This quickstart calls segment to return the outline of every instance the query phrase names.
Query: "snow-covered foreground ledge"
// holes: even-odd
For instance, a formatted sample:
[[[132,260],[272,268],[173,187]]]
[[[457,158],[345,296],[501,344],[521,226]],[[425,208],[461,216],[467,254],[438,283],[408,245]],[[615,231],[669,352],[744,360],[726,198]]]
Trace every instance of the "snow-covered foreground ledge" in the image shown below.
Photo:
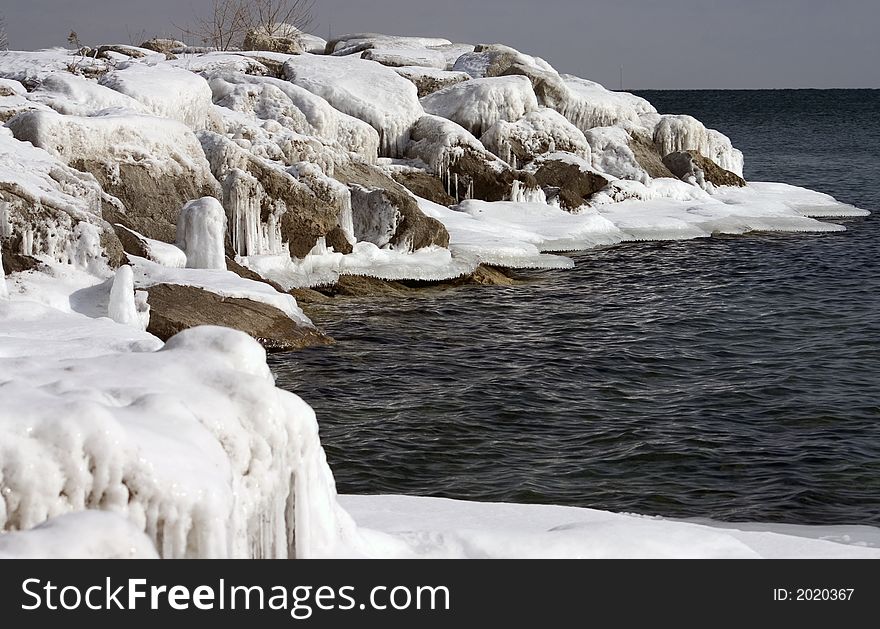
[[[880,558],[880,529],[860,526],[830,526],[824,527],[748,524],[700,524],[572,507],[472,502],[409,496],[366,496],[344,495],[339,500],[362,529],[360,534],[363,556],[406,558],[825,558]],[[351,549],[341,548],[339,554],[346,555]]]

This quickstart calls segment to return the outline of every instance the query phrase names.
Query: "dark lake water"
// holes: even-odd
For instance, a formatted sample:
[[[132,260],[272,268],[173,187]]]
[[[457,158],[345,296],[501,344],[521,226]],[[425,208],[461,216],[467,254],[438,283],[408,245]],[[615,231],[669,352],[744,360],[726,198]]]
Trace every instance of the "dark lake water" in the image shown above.
[[[271,358],[280,385],[301,395],[318,411],[322,440],[341,493],[401,493],[484,500],[562,504],[667,516],[822,524],[845,523],[880,524],[880,216],[847,221],[848,232],[818,235],[760,235],[668,243],[638,243],[594,250],[577,256],[575,270],[529,273],[521,286],[428,291],[406,298],[342,299],[316,310],[317,321],[339,342],[335,345]],[[867,209],[880,210],[880,91],[683,92],[642,92],[661,112],[689,113],[729,135],[745,153],[747,179],[784,181],[824,191]]]

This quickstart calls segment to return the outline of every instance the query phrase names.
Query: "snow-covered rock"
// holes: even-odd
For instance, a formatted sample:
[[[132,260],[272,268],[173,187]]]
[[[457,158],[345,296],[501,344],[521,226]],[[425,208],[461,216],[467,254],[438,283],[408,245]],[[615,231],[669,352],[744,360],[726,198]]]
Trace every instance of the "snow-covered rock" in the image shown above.
[[[585,136],[591,148],[591,159],[593,167],[599,171],[620,179],[629,179],[647,184],[651,178],[639,162],[630,145],[630,136],[624,128],[617,126],[597,127],[585,131]]]
[[[274,120],[288,130],[306,135],[318,137],[337,144],[344,150],[354,152],[368,159],[374,159],[378,155],[379,135],[368,123],[338,111],[320,96],[287,81],[238,73],[222,72],[208,76],[215,104],[237,111],[250,114],[262,120]]]
[[[697,151],[714,162],[722,168],[742,177],[743,171],[743,155],[741,151],[732,147],[730,139],[716,130],[707,129],[701,122],[688,115],[663,115],[654,131],[654,141],[662,157],[674,152],[693,150]]]
[[[488,129],[479,140],[489,150],[515,167],[528,162],[538,155],[560,151],[571,153],[577,156],[589,159],[591,151],[590,145],[582,132],[560,114],[549,108],[543,108],[530,112],[515,122],[500,120]]]
[[[105,86],[128,96],[144,105],[148,111],[156,116],[182,122],[194,130],[214,128],[216,123],[213,119],[212,97],[211,90],[204,78],[192,72],[163,63],[151,65],[146,63],[129,62],[101,77],[100,83]]]
[[[438,50],[417,46],[396,45],[390,44],[388,45],[380,45],[366,50],[361,54],[361,58],[379,63],[383,65],[392,67],[409,66],[418,66],[446,70],[447,62],[445,54]]]
[[[441,38],[386,35],[374,33],[357,33],[344,35],[331,40],[327,44],[326,53],[336,55],[348,55],[379,47],[401,47],[413,49],[441,47],[451,45],[450,40]]]
[[[92,116],[108,110],[126,110],[133,113],[148,113],[148,108],[138,101],[126,95],[102,85],[95,81],[71,73],[55,73],[45,77],[37,88],[29,94],[28,99],[47,105],[62,114],[77,116]]]
[[[24,112],[7,124],[16,137],[42,148],[74,168],[94,174],[104,191],[121,200],[125,208],[113,208],[104,204],[104,212],[113,211],[112,221],[121,223],[151,238],[173,242],[179,209],[190,200],[204,196],[220,196],[219,188],[211,173],[199,141],[189,128],[174,120],[130,114],[111,114],[94,117],[65,116],[51,112]],[[92,206],[99,213],[100,201]]]
[[[29,87],[35,87],[48,76],[55,73],[70,73],[94,77],[99,76],[109,70],[110,66],[106,59],[96,59],[66,49],[57,48],[48,50],[34,51],[4,51],[0,58],[0,77],[18,81]]]
[[[538,103],[530,82],[526,77],[511,76],[476,79],[456,84],[437,91],[421,99],[422,105],[427,113],[443,117],[456,122],[476,136],[480,136],[498,121],[516,121],[528,113],[538,109]]]
[[[290,81],[325,99],[335,108],[349,115],[369,123],[380,134],[380,154],[393,157],[402,155],[409,139],[410,128],[424,113],[418,99],[416,87],[392,69],[360,58],[320,56],[304,54],[293,58],[284,65],[285,77]]]

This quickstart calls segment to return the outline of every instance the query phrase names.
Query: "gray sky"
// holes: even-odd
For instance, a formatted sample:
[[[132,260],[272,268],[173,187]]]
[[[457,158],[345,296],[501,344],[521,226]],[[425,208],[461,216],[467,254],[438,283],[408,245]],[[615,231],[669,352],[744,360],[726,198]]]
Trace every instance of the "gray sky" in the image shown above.
[[[317,0],[315,34],[358,32],[439,36],[472,43],[502,42],[546,59],[558,69],[618,88],[619,67],[623,64],[625,89],[819,87],[880,87],[880,0]],[[0,0],[0,10],[6,17],[11,48],[26,49],[64,45],[69,30],[76,30],[84,43],[129,42],[129,34],[175,34],[172,24],[184,24],[211,5],[211,0]]]

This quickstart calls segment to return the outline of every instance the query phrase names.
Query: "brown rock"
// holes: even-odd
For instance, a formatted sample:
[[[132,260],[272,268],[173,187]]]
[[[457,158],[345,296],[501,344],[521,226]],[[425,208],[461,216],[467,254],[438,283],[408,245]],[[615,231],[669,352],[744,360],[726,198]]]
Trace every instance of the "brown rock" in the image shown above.
[[[249,29],[245,36],[242,48],[246,51],[263,51],[287,54],[300,54],[304,52],[301,44],[298,38],[292,37],[275,36],[267,34],[259,29]]]
[[[333,248],[335,252],[346,254],[352,253],[353,247],[349,241],[344,231],[340,228],[336,227],[325,236],[325,241],[328,246]]]
[[[722,168],[695,150],[670,153],[663,158],[663,162],[674,175],[683,180],[695,179],[697,184],[701,186],[701,180],[717,186],[726,186],[743,187],[747,185],[744,179],[732,172]]]
[[[652,140],[645,139],[638,134],[632,134],[629,142],[629,146],[633,153],[638,164],[652,178],[676,178],[665,165]]]
[[[248,299],[223,297],[197,287],[165,284],[160,284],[148,288],[150,311],[149,332],[164,340],[183,330],[200,325],[218,325],[243,331],[256,339],[269,351],[283,351],[333,343],[331,339],[316,329],[299,325],[278,309],[263,303]]]
[[[609,182],[606,178],[594,172],[584,171],[576,164],[551,159],[543,161],[533,177],[542,188],[553,188],[558,189],[560,204],[564,209],[571,211],[583,206],[594,193],[605,187]]]
[[[390,172],[392,178],[411,192],[417,196],[434,202],[444,206],[454,205],[456,202],[454,198],[447,193],[441,181],[437,176],[425,171],[413,169],[414,170],[401,170]]]
[[[383,205],[394,208],[401,216],[389,241],[393,246],[406,249],[415,250],[434,245],[448,247],[449,235],[442,223],[425,215],[419,208],[416,200],[408,191],[377,167],[361,162],[350,161],[344,164],[336,164],[333,177],[352,188],[352,213],[368,213]]]

